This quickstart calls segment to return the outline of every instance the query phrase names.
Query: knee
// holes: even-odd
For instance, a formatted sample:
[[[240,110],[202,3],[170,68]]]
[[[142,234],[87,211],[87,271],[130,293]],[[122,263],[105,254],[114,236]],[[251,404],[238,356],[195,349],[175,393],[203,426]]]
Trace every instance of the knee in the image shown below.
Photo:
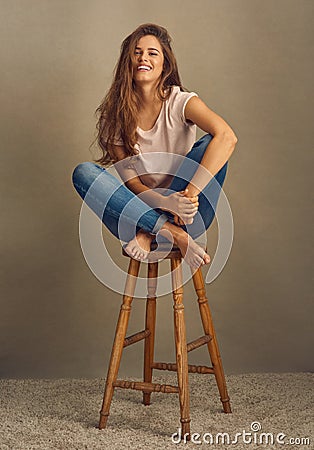
[[[199,145],[203,146],[206,150],[206,148],[210,142],[213,138],[213,135],[209,133],[208,133],[204,135],[199,139]]]
[[[213,138],[213,137],[214,136],[209,133],[203,136],[197,141],[196,141],[191,150],[187,156],[191,159],[195,160],[196,162],[200,163],[201,160],[210,142]]]
[[[228,160],[215,176],[216,179],[220,186],[222,186],[224,182],[226,176],[228,164]]]
[[[74,186],[77,185],[81,185],[93,180],[100,172],[100,167],[95,164],[91,162],[84,162],[79,164],[78,164],[75,168],[72,173],[72,182]]]

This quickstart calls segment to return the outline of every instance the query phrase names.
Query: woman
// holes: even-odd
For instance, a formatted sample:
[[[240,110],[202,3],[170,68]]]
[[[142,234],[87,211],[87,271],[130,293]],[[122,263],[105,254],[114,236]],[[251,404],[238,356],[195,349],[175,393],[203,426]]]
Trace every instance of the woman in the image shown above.
[[[238,140],[229,125],[219,116],[209,109],[195,93],[185,92],[181,83],[176,61],[170,43],[171,39],[166,29],[154,24],[145,24],[140,26],[122,42],[120,57],[115,70],[113,83],[104,100],[97,110],[99,115],[97,139],[103,155],[93,163],[87,162],[78,165],[73,172],[73,183],[79,194],[96,213],[107,227],[116,237],[128,242],[124,249],[130,256],[142,261],[148,257],[153,239],[162,237],[179,247],[187,263],[193,268],[210,263],[210,256],[194,241],[212,222],[221,187],[225,177],[228,161]],[[113,163],[124,184],[103,167]],[[196,125],[208,134],[195,143]],[[104,207],[101,212],[98,205],[102,203]]]

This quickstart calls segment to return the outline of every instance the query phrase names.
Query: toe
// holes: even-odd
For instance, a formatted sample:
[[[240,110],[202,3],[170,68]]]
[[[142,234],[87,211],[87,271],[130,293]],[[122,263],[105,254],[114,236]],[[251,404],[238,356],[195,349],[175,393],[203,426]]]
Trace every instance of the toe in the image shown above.
[[[210,256],[207,254],[205,254],[204,259],[205,264],[209,264],[210,262]]]

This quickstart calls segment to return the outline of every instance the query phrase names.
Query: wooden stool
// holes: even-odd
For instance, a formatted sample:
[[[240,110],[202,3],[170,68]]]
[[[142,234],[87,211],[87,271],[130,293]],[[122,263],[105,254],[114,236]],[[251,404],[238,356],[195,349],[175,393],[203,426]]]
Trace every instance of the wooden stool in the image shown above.
[[[105,428],[107,423],[111,401],[116,387],[143,391],[143,405],[150,405],[151,392],[178,393],[180,405],[182,438],[190,439],[190,418],[188,372],[203,374],[214,374],[219,391],[224,413],[231,413],[230,401],[227,390],[223,368],[204,285],[203,275],[200,268],[193,274],[193,282],[197,294],[200,313],[204,331],[203,336],[187,344],[184,314],[182,276],[182,254],[178,248],[174,247],[166,257],[171,260],[171,270],[174,306],[174,328],[176,352],[176,363],[170,363],[154,362],[154,351],[156,308],[156,285],[158,273],[158,262],[148,262],[148,293],[146,303],[146,318],[145,329],[127,338],[126,335],[133,297],[140,266],[140,262],[130,258],[128,273],[123,300],[121,307],[108,370],[102,407],[100,414],[99,429]],[[117,379],[123,348],[135,343],[145,338],[144,349],[144,378],[143,382],[126,381]],[[207,344],[212,366],[213,367],[189,365],[187,353],[205,344]],[[153,369],[175,371],[177,372],[178,386],[152,383]],[[125,256],[129,256],[122,250]]]

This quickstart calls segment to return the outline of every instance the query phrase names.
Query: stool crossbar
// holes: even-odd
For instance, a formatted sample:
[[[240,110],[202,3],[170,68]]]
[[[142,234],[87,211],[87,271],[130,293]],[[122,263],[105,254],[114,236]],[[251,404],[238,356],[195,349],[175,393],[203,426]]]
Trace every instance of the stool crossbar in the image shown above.
[[[154,262],[148,262],[147,291],[145,329],[128,337],[126,335],[136,283],[141,262],[131,258],[123,249],[123,254],[130,258],[127,278],[113,345],[108,370],[102,407],[100,413],[99,429],[106,428],[111,403],[115,388],[133,389],[143,392],[143,405],[151,405],[151,392],[174,393],[179,395],[181,429],[183,438],[190,439],[190,417],[188,373],[209,374],[214,374],[219,391],[224,413],[231,413],[230,401],[227,390],[224,373],[211,314],[206,295],[203,277],[200,267],[193,275],[193,283],[197,295],[200,314],[204,331],[204,335],[188,343],[186,341],[186,329],[184,315],[182,275],[182,254],[178,248],[174,247],[166,256],[161,254],[159,259],[164,258],[170,259],[171,264],[172,292],[174,304],[174,327],[176,358],[176,363],[154,362],[154,350],[156,315],[156,292],[158,272],[158,255],[154,252],[155,257]],[[144,370],[142,382],[117,379],[123,349],[144,339]],[[204,345],[207,345],[212,366],[188,365],[188,353]],[[173,385],[153,383],[153,370],[164,370],[177,372],[178,386]]]

